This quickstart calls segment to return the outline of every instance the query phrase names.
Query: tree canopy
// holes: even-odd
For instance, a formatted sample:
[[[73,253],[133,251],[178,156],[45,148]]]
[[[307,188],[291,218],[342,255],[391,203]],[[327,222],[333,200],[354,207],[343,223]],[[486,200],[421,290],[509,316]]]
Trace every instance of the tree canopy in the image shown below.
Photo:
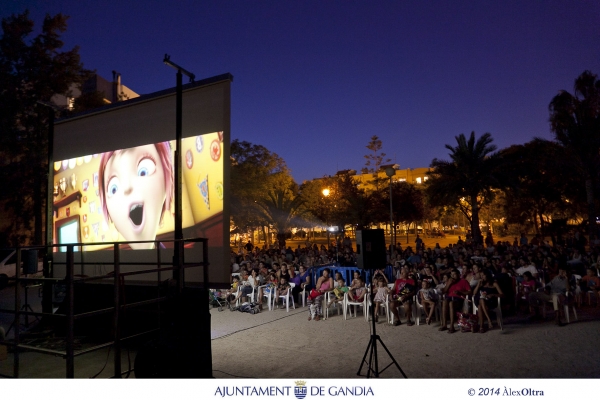
[[[455,137],[457,144],[455,148],[450,145],[445,146],[450,152],[451,161],[434,159],[431,164],[432,171],[429,175],[430,178],[427,183],[427,191],[431,204],[435,206],[457,205],[470,221],[474,240],[478,243],[482,243],[481,231],[479,225],[479,210],[486,199],[490,198],[492,188],[500,186],[497,178],[500,161],[498,154],[494,153],[496,146],[492,144],[493,140],[491,134],[486,133],[476,140],[473,131],[468,140],[463,133]]]
[[[600,82],[597,75],[585,70],[575,81],[573,94],[562,89],[552,100],[549,106],[551,128],[555,135],[556,141],[561,144],[564,150],[566,160],[570,161],[568,168],[570,179],[580,180],[585,187],[588,213],[589,234],[593,235],[597,233],[596,221],[595,202],[598,178],[598,174],[600,170]]]
[[[62,52],[63,43],[60,36],[67,28],[67,16],[60,14],[45,17],[39,34],[34,36],[34,22],[27,12],[2,19],[2,34],[0,41],[0,174],[4,186],[0,196],[0,202],[9,216],[5,220],[10,222],[2,239],[14,245],[33,241],[41,245],[42,239],[43,213],[48,169],[47,164],[48,131],[47,126],[49,110],[40,103],[50,103],[53,96],[61,94],[68,96],[72,87],[79,85],[90,74],[81,64],[78,47]],[[34,223],[34,236],[30,237],[32,223]]]

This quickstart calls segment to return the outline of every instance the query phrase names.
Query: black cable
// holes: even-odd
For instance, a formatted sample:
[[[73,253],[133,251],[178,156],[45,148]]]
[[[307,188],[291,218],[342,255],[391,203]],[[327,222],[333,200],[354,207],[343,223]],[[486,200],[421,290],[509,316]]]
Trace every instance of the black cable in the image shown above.
[[[112,345],[111,345],[108,352],[106,361],[104,365],[100,371],[95,375],[90,377],[90,379],[94,379],[100,375],[106,367],[108,363],[109,357],[112,349]],[[131,362],[130,351],[127,347],[128,366],[128,370],[125,379],[129,378],[131,371]],[[121,279],[119,283],[121,287],[121,291],[123,299],[122,298],[123,306],[127,305],[124,292],[124,279]],[[123,307],[123,321],[126,321],[126,307]]]
[[[294,314],[290,313],[289,314],[271,321],[269,321],[253,326],[235,331],[216,338],[210,340],[215,340],[229,337],[237,333],[245,331],[253,328],[272,323],[276,321],[296,315],[300,313],[305,312],[304,310],[299,310],[298,312],[292,313]]]
[[[219,370],[213,370],[213,372],[220,372],[227,375],[238,378],[253,379],[259,379],[255,377],[251,377],[239,376],[235,375]]]
[[[104,365],[100,371],[95,375],[90,377],[89,379],[94,379],[100,375],[106,367],[108,363],[109,358],[112,347],[112,346],[113,345],[109,346],[109,350],[108,351],[106,360]]]

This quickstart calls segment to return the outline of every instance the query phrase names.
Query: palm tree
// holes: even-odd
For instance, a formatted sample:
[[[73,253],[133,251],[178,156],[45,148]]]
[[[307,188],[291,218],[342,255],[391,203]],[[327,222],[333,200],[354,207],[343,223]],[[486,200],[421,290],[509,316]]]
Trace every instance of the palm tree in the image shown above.
[[[496,177],[500,159],[498,153],[491,154],[496,150],[496,146],[491,144],[493,140],[490,133],[485,133],[476,141],[474,132],[472,132],[468,141],[463,133],[455,137],[457,144],[456,148],[449,145],[445,146],[450,152],[451,161],[434,159],[431,164],[432,171],[427,182],[427,193],[432,206],[458,206],[470,221],[473,238],[476,243],[482,243],[482,238],[479,226],[479,210],[484,201],[491,196],[491,189],[500,186]]]
[[[589,71],[585,71],[575,80],[574,95],[562,90],[552,100],[549,106],[551,128],[555,135],[555,139],[564,147],[566,160],[570,161],[571,167],[570,178],[583,177],[587,197],[589,232],[590,236],[596,234],[597,230],[595,218],[595,201],[594,190],[598,177],[600,162],[600,82],[597,76]]]
[[[294,183],[274,188],[267,192],[265,198],[259,199],[256,203],[260,210],[263,218],[270,222],[277,231],[277,238],[280,248],[285,248],[285,243],[286,233],[290,231],[292,226],[298,225],[298,219],[308,212],[304,206],[305,199],[298,193],[298,186]]]

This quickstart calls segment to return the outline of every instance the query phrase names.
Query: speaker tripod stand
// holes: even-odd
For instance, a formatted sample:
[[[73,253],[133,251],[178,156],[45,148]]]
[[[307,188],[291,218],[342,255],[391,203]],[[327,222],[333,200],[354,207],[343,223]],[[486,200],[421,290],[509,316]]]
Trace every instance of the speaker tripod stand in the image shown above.
[[[25,292],[25,303],[21,306],[20,311],[28,313],[26,312],[35,313],[28,302],[28,291],[30,288],[41,287],[41,284],[36,284],[34,285],[24,286]],[[11,324],[6,332],[6,336],[11,331],[16,323],[21,323],[16,318]],[[22,316],[24,316],[25,322],[24,324],[26,328],[29,328],[29,316],[30,315],[26,314]],[[36,321],[40,320],[38,316],[34,316]]]
[[[372,372],[377,379],[380,373],[382,373],[392,365],[396,366],[404,378],[408,378],[404,372],[376,332],[374,294],[372,289],[369,298],[370,296],[371,305],[370,310],[372,326],[372,331],[369,342],[358,371],[357,375],[362,376],[361,373],[364,365],[368,366],[366,378],[371,378]],[[379,368],[377,346],[378,341],[380,344],[387,353],[391,360],[390,364],[381,370]]]

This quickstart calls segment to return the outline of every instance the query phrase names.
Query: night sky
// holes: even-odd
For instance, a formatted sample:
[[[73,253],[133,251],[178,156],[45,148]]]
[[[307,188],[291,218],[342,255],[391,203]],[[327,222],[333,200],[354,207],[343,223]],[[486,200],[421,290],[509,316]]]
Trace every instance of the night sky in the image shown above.
[[[475,131],[478,136],[490,131],[499,148],[528,141],[534,137],[552,138],[548,122],[548,104],[561,88],[572,92],[574,79],[586,69],[600,75],[600,1],[434,1],[412,2],[388,1],[80,1],[1,1],[0,17],[29,8],[39,30],[44,14],[64,13],[71,16],[64,38],[66,50],[78,44],[84,65],[110,80],[114,69],[122,74],[123,83],[141,95],[175,86],[175,71],[161,63],[165,53],[200,79],[228,72],[232,74],[232,138],[264,145],[284,158],[298,182],[335,173],[338,169],[362,169],[370,137],[375,134],[383,140],[383,151],[402,168],[428,167],[433,158],[449,159],[444,144],[455,144],[455,135]]]

